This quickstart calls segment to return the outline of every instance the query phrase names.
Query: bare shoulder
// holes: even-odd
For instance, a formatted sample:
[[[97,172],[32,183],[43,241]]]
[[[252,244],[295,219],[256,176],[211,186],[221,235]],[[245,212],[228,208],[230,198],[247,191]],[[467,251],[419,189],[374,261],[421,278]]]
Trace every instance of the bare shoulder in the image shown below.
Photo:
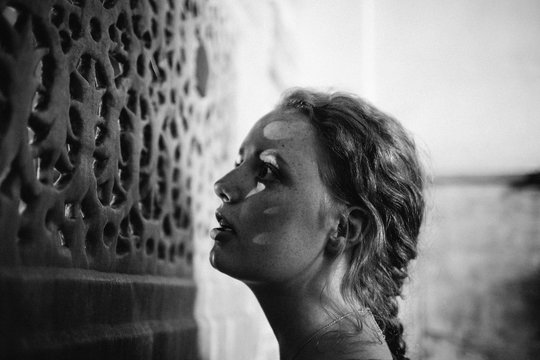
[[[362,331],[362,333],[351,333],[336,331],[329,331],[321,336],[315,341],[304,349],[300,355],[296,360],[392,360],[392,356],[388,347],[384,339],[377,335],[368,331]]]

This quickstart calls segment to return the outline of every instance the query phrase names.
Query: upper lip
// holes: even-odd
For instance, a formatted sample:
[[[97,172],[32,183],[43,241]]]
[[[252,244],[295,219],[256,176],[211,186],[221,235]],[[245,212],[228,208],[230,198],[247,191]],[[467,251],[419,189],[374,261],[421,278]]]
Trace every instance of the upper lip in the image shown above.
[[[221,228],[225,230],[230,230],[234,232],[234,227],[224,215],[218,210],[216,210],[215,215],[218,222]]]

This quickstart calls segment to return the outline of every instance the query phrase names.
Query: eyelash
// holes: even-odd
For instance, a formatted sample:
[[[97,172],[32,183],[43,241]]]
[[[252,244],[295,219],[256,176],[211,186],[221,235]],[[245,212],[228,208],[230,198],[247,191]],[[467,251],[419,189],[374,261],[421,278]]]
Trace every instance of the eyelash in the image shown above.
[[[265,171],[264,175],[260,176],[260,171],[257,174],[257,179],[265,181],[270,181],[279,179],[279,170],[273,165],[271,163],[262,161],[262,162],[261,166],[259,170],[265,169]],[[265,179],[268,169],[274,178],[275,179]]]

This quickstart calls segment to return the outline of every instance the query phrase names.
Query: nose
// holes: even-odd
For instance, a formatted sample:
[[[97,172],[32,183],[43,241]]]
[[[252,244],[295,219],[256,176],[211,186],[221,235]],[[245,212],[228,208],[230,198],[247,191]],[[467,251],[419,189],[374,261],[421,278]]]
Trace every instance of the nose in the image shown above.
[[[226,181],[225,177],[217,181],[214,185],[214,191],[216,195],[220,198],[222,202],[227,203],[229,203],[234,202],[237,197],[237,191],[235,191],[233,186],[228,182]]]

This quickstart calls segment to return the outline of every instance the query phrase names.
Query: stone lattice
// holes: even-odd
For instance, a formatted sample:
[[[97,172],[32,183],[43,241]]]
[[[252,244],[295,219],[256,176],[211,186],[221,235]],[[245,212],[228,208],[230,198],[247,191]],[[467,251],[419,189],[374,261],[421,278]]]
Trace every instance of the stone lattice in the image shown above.
[[[212,162],[218,163],[225,157],[227,125],[221,118],[227,115],[231,94],[226,85],[232,76],[229,63],[230,33],[223,30],[225,21],[216,4],[208,1],[112,0],[22,0],[0,1],[0,231],[0,266],[46,266],[89,269],[121,273],[168,275],[192,277],[194,211],[202,211],[202,199],[197,197],[214,177]]]

